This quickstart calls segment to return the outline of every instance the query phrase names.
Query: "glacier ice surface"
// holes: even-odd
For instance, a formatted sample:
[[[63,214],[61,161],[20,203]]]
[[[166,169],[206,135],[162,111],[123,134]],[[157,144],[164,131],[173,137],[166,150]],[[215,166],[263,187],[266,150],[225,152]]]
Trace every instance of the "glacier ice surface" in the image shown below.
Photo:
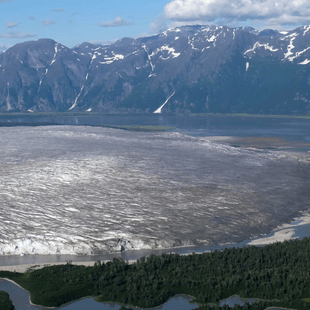
[[[259,153],[235,148],[177,132],[152,133],[132,132],[106,128],[81,126],[46,126],[42,127],[0,127],[0,139],[3,146],[0,150],[0,255],[33,254],[88,254],[109,253],[133,249],[146,249],[165,248],[202,242],[209,244],[236,242],[270,230],[305,209],[309,198],[308,165],[289,159],[284,159],[274,154]]]

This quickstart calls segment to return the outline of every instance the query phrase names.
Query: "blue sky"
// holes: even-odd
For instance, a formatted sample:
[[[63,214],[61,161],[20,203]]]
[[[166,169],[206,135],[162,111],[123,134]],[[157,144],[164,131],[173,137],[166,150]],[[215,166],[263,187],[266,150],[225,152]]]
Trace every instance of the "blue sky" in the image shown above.
[[[143,1],[139,0],[90,0],[86,1],[78,0],[0,0],[0,52],[19,42],[44,38],[50,38],[66,46],[71,47],[83,42],[107,44],[124,37],[136,37],[152,35],[168,27],[189,24],[218,24],[232,26],[251,26],[257,28],[270,28],[277,29],[298,27],[310,23],[310,0],[304,0],[170,0]]]

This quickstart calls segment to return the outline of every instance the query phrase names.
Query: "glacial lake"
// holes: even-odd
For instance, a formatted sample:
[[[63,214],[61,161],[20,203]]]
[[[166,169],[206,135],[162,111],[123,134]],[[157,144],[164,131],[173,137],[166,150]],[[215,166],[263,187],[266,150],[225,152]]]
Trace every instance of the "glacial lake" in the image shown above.
[[[29,293],[23,289],[11,282],[0,278],[0,289],[8,293],[14,305],[16,310],[39,310],[50,309],[45,307],[37,306],[30,304],[29,299]],[[69,310],[83,309],[87,310],[89,309],[96,310],[119,310],[121,306],[115,303],[101,303],[97,302],[92,298],[88,297],[88,298],[81,299],[62,306],[54,309]],[[165,304],[151,309],[156,310],[188,310],[195,309],[199,306],[197,304],[190,302],[193,299],[191,297],[184,295],[177,295],[172,298],[168,300]],[[235,304],[244,305],[246,301],[250,304],[256,303],[254,299],[242,299],[238,296],[232,296],[232,297],[225,299],[220,302],[220,306],[228,305],[233,308]],[[139,310],[145,310],[140,308],[133,308]],[[278,308],[271,308],[274,310],[278,310]]]
[[[310,142],[310,119],[296,118],[247,117],[233,116],[199,116],[177,115],[154,114],[138,115],[109,115],[105,114],[99,115],[90,115],[84,114],[73,116],[38,116],[0,115],[0,125],[4,126],[7,125],[15,126],[20,124],[25,125],[46,124],[94,126],[107,125],[145,125],[174,127],[176,131],[198,136],[258,136],[283,137],[289,140],[297,140]]]
[[[30,304],[29,299],[29,293],[23,289],[11,282],[0,278],[0,290],[5,291],[9,294],[12,301],[14,305],[16,310],[37,310],[50,309],[45,307],[37,306]],[[88,310],[118,310],[121,306],[117,304],[113,303],[101,303],[97,302],[92,298],[85,298],[62,306],[54,309],[69,310],[83,309]],[[182,310],[189,310],[194,309],[198,307],[198,305],[194,303],[188,303],[193,299],[188,296],[184,295],[178,295],[168,300],[164,305],[151,309],[156,310],[173,310],[177,309]],[[134,308],[138,310],[142,310],[144,309],[138,308]]]

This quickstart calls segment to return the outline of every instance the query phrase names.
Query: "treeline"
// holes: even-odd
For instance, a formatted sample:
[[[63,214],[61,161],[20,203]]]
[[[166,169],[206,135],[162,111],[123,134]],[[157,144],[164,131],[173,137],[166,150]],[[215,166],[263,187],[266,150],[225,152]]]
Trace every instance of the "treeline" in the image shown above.
[[[112,301],[144,308],[154,307],[164,303],[171,297],[177,294],[185,294],[195,297],[195,301],[201,305],[199,309],[219,309],[219,301],[236,294],[244,298],[257,298],[261,300],[253,305],[236,306],[235,309],[242,309],[261,310],[271,306],[291,308],[301,310],[310,308],[310,303],[302,300],[310,297],[310,238],[301,239],[259,247],[250,247],[235,249],[227,249],[210,253],[183,256],[175,254],[152,255],[140,258],[136,263],[130,265],[122,259],[115,258],[106,264],[98,262],[92,267],[78,266],[69,264],[47,267],[23,274],[6,272],[0,272],[0,277],[6,277],[12,279],[30,292],[33,303],[45,306],[59,306],[64,303],[86,296],[95,296],[98,301]],[[225,306],[220,309],[230,308]]]

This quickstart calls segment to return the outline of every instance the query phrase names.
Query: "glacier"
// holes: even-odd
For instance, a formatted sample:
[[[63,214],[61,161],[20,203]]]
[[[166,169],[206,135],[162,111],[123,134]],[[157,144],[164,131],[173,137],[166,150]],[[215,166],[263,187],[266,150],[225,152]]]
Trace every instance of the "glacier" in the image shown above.
[[[85,126],[44,126],[40,127],[0,127],[0,140],[2,144],[0,151],[0,255],[49,254],[86,254],[113,253],[126,250],[155,249],[197,244],[214,244],[240,241],[269,231],[307,209],[309,198],[309,164],[272,153],[266,153],[236,148],[176,132],[132,132],[108,128]]]

